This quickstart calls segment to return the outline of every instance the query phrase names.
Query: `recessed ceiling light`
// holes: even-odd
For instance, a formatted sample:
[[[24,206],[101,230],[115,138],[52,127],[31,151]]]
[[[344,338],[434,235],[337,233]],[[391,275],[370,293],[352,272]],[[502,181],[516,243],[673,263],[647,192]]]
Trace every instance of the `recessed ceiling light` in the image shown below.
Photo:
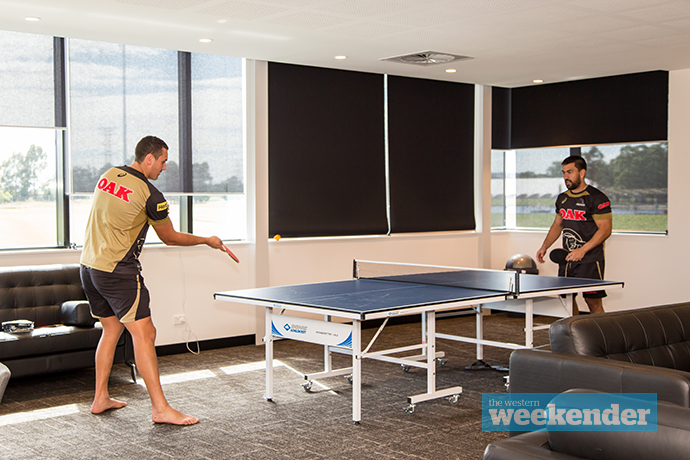
[[[334,58],[338,60],[342,60],[347,59],[347,56],[343,55],[338,55],[334,57]]]
[[[41,20],[41,18],[37,17],[26,17],[25,20],[31,22],[36,22]]]
[[[216,21],[219,22],[217,23],[224,24],[228,22],[228,20],[226,19],[220,19]]]
[[[544,80],[542,79],[537,79],[533,80],[533,83],[539,84],[540,83],[544,83]]]
[[[208,38],[203,38],[198,40],[200,41],[198,42],[205,43],[209,43],[213,41],[212,39]]]
[[[448,73],[455,73],[456,71],[456,69],[446,69],[445,71]]]

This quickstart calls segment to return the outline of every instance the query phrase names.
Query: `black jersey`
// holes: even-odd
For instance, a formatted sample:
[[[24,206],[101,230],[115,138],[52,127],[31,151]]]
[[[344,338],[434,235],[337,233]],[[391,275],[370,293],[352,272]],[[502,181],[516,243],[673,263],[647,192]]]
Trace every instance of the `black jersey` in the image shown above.
[[[598,229],[596,221],[602,219],[612,219],[612,213],[608,197],[601,191],[589,185],[586,189],[579,193],[573,193],[569,189],[558,196],[556,202],[556,212],[561,215],[563,228],[562,238],[563,248],[570,251],[581,247],[592,238]],[[584,263],[604,260],[604,243],[588,251],[580,262]]]

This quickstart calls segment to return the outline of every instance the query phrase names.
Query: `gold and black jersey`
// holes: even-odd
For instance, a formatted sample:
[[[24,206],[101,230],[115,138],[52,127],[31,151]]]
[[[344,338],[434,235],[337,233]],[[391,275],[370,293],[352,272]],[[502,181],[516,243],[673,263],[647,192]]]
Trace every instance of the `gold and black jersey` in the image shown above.
[[[168,214],[168,205],[162,193],[155,188],[142,173],[128,166],[112,167],[103,174],[96,186],[86,229],[84,246],[80,263],[88,267],[107,272],[126,275],[138,273],[139,265],[138,258],[141,252],[149,226],[154,226],[166,223],[169,219]]]

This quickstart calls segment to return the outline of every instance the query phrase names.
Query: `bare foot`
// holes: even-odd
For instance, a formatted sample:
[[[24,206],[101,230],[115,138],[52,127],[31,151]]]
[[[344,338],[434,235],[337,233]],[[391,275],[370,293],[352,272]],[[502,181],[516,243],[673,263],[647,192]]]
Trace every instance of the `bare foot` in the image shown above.
[[[186,415],[168,406],[166,409],[160,412],[152,412],[152,421],[156,423],[164,423],[178,425],[191,425],[195,424],[199,422],[198,418]]]
[[[112,409],[118,409],[126,406],[128,404],[125,402],[116,400],[111,398],[109,398],[102,400],[98,401],[94,400],[91,407],[91,413],[95,414],[99,414]]]

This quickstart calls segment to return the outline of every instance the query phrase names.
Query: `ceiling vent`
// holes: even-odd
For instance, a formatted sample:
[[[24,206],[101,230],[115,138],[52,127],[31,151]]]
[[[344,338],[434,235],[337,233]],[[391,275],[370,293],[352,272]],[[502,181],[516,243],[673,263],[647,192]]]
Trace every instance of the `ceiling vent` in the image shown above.
[[[474,59],[471,57],[431,51],[424,51],[416,53],[379,59],[382,61],[389,61],[423,66],[427,66],[450,63],[456,61]]]

